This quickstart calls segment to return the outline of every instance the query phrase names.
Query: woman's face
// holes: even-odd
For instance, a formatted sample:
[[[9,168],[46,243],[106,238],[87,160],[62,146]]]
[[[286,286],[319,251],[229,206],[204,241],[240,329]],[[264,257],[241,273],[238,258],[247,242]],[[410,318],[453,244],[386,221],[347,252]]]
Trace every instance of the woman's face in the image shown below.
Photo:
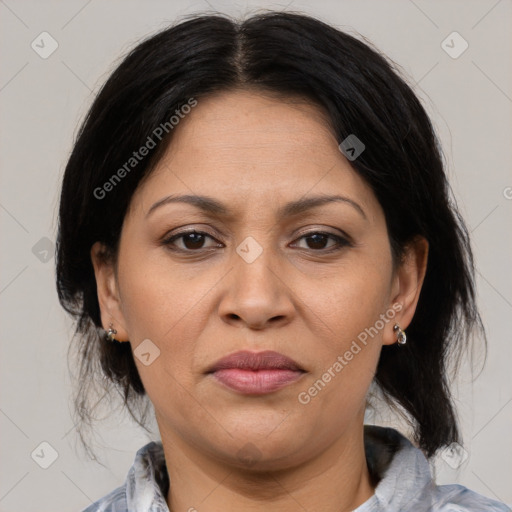
[[[136,191],[122,229],[116,277],[93,254],[104,326],[113,322],[119,340],[129,340],[143,384],[154,406],[163,442],[183,445],[228,463],[266,468],[285,468],[309,459],[362,428],[366,392],[373,378],[382,345],[396,342],[393,326],[397,321],[405,328],[413,313],[418,289],[414,257],[407,270],[393,271],[389,240],[383,211],[368,185],[351,168],[318,107],[304,103],[279,100],[249,92],[231,91],[204,99],[174,129],[172,144],[152,175]],[[242,350],[251,352],[274,351],[294,360],[300,370],[271,368],[256,370],[226,368],[210,373],[220,359]],[[208,198],[204,203],[179,201],[181,196]],[[177,236],[193,230],[200,235]]]

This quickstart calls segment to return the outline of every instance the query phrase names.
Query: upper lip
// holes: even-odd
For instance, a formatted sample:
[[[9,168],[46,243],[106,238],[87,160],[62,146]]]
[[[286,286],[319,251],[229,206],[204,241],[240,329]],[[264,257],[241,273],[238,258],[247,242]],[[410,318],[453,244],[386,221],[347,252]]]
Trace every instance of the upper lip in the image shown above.
[[[300,371],[305,371],[294,360],[284,355],[274,351],[253,352],[245,350],[239,351],[222,358],[207,370],[207,374],[224,369],[244,369],[251,370],[274,369],[278,369]]]

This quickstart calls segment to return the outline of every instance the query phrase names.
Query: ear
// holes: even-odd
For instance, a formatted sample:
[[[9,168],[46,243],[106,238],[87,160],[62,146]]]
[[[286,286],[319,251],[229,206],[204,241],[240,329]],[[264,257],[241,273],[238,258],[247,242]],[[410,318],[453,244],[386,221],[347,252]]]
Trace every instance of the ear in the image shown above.
[[[97,241],[92,247],[90,253],[95,275],[97,287],[97,292],[103,328],[107,331],[111,322],[116,332],[115,339],[119,341],[128,341],[129,339],[124,316],[122,312],[120,296],[114,266],[110,258],[107,257],[107,252],[104,245]]]
[[[388,345],[396,343],[397,339],[396,334],[393,330],[393,325],[398,324],[404,331],[411,322],[415,312],[426,272],[427,266],[429,244],[425,238],[421,236],[415,237],[406,245],[402,259],[397,269],[393,278],[391,298],[392,298],[390,306],[397,313],[392,321],[387,324],[383,337],[383,344]]]

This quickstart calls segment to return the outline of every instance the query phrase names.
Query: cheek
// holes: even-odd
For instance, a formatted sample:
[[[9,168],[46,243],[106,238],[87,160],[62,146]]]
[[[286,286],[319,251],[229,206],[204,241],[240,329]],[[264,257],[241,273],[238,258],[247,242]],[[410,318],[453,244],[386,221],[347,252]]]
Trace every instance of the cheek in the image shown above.
[[[134,261],[127,260],[125,266],[123,312],[125,316],[135,363],[146,392],[154,407],[157,414],[166,418],[166,424],[172,425],[177,429],[184,428],[191,398],[190,391],[193,385],[191,370],[193,363],[195,342],[203,328],[204,304],[201,299],[213,285],[203,281],[202,286],[181,279],[177,273],[147,263],[143,268]],[[142,352],[141,348],[148,338],[153,345],[149,344],[150,364],[146,364],[143,358],[137,356]]]
[[[304,290],[304,299],[309,308],[316,314],[327,335],[337,339],[336,348],[357,337],[360,333],[374,324],[385,310],[389,302],[391,265],[388,272],[385,265],[377,266],[363,257],[354,259],[354,264],[345,266],[339,271],[333,272],[329,279],[325,279],[325,285],[311,286]]]
[[[389,303],[391,264],[391,259],[378,262],[373,258],[360,255],[325,281],[327,285],[308,288],[303,290],[303,297],[309,297],[306,302],[318,327],[315,331],[315,370],[301,390],[305,393],[303,402],[308,401],[307,407],[315,410],[315,414],[324,415],[325,411],[346,411],[338,416],[340,422],[353,413],[364,404],[364,397],[373,378],[380,353],[383,330],[393,320],[391,315],[385,316]]]
[[[194,279],[193,274],[184,272],[182,267],[175,264],[160,251],[144,252],[135,250],[131,252],[125,249],[124,257],[119,263],[119,280],[122,285],[121,289],[122,295],[123,313],[130,335],[134,340],[152,335],[157,340],[172,340],[172,333],[177,330],[182,329],[184,324],[197,325],[189,319],[198,316],[196,310],[201,301],[215,283],[215,276],[202,275],[200,279]]]
[[[161,256],[152,258],[135,252],[125,251],[124,259],[119,261],[119,280],[121,284],[123,314],[129,334],[135,362],[147,392],[153,402],[160,397],[172,400],[178,400],[180,386],[191,387],[193,383],[194,352],[197,342],[205,328],[209,314],[209,295],[221,276],[217,272],[200,274],[180,271],[177,267],[170,264],[169,259]],[[158,355],[148,367],[137,357],[139,344],[148,338],[156,347],[149,346]],[[170,390],[174,390],[171,398]]]

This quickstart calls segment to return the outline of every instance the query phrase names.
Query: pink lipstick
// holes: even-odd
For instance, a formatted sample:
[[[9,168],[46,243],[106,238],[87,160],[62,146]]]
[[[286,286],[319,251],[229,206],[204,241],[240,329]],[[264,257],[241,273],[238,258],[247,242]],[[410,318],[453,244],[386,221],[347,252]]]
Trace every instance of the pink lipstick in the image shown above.
[[[272,351],[257,352],[239,351],[221,359],[206,372],[212,375],[218,381],[229,388],[240,393],[257,395],[271,393],[297,381],[306,372],[293,360],[279,353]]]

